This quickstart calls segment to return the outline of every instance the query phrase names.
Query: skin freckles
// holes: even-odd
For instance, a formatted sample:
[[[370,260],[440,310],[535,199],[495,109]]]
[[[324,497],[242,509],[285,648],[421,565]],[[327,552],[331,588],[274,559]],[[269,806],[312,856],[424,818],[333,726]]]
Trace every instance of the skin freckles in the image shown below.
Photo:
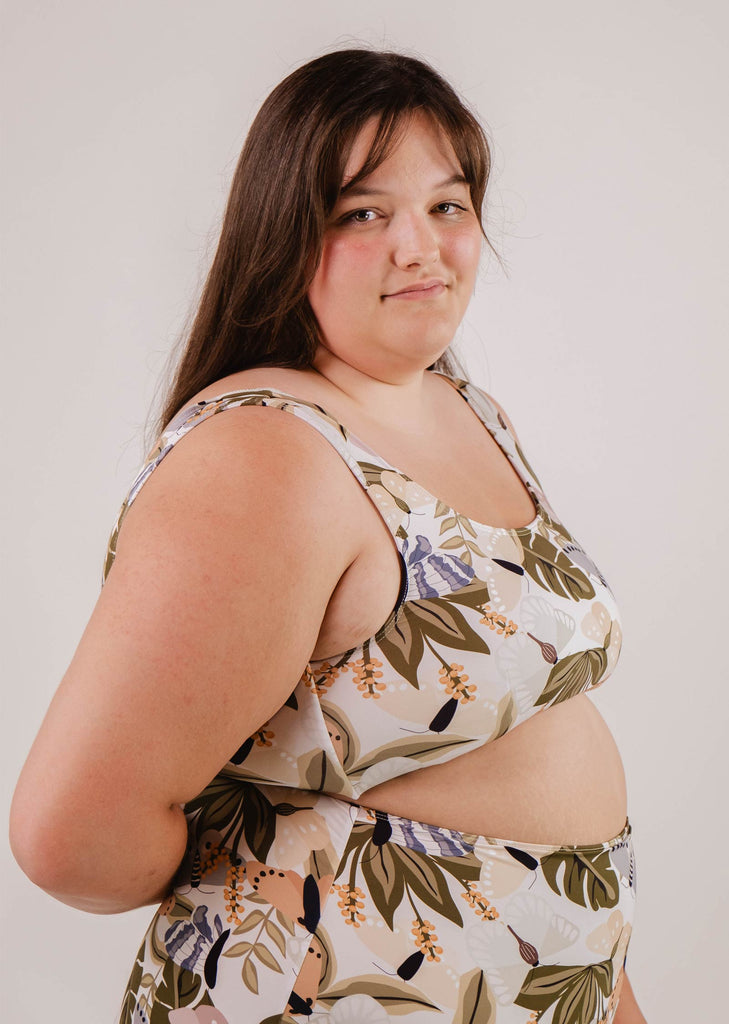
[[[345,169],[344,188],[326,230],[322,255],[308,294],[324,338],[314,365],[330,379],[338,375],[351,391],[361,387],[360,376],[393,384],[413,383],[449,346],[472,296],[480,259],[483,237],[467,183],[462,179],[462,171],[448,139],[425,117],[417,114],[402,134],[388,158],[348,194],[346,187],[364,161],[377,125],[373,118],[359,134]],[[426,291],[394,294],[433,281],[436,287]]]

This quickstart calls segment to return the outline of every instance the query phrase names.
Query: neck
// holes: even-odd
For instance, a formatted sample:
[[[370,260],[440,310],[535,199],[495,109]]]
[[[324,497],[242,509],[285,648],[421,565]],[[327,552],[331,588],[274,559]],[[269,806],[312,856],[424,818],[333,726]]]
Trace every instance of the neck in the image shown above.
[[[411,432],[414,425],[422,424],[424,429],[432,428],[433,390],[434,374],[420,366],[405,373],[383,373],[377,376],[363,371],[340,359],[321,346],[315,358],[314,370],[332,386],[346,403],[355,410],[358,418],[370,421],[378,426]]]

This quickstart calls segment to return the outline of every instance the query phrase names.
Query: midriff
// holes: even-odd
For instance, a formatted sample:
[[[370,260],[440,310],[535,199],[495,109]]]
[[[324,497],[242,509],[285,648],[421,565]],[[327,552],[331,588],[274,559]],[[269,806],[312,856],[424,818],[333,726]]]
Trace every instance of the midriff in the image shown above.
[[[571,845],[603,842],[619,834],[625,824],[627,809],[625,779],[621,759],[610,730],[589,697],[583,694],[539,712],[499,739],[444,764],[425,767],[372,788],[360,797],[359,803],[378,810],[464,832],[528,843]]]

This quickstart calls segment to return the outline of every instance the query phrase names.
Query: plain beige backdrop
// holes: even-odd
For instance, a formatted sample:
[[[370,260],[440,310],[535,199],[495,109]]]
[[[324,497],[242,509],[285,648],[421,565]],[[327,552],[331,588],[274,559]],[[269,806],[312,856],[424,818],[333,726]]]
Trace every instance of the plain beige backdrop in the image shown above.
[[[505,405],[556,510],[603,569],[621,603],[625,641],[616,673],[594,698],[617,737],[625,762],[638,862],[638,911],[628,971],[651,1024],[724,1020],[727,941],[727,768],[729,623],[727,601],[727,245],[729,240],[726,110],[729,20],[722,0],[617,0],[610,5],[564,0],[499,3],[309,0],[305,3],[168,0],[4,0],[2,48],[3,500],[3,809],[37,729],[98,596],[106,536],[142,456],[144,423],[167,355],[194,302],[212,255],[232,171],[250,121],[269,90],[294,67],[330,48],[366,44],[397,48],[432,61],[482,115],[495,146],[488,223],[508,270],[486,264],[459,338],[471,376]],[[151,909],[110,917],[90,916],[57,903],[29,884],[4,844],[3,1019],[14,1024],[111,1024]]]

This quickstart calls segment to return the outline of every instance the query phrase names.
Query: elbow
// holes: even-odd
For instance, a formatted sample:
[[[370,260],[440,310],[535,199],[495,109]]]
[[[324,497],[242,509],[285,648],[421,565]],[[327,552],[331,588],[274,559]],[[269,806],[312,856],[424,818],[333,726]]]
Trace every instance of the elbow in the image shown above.
[[[18,865],[31,882],[59,901],[84,911],[99,914],[121,913],[139,907],[158,903],[168,894],[172,877],[184,854],[187,835],[184,816],[179,807],[169,811],[167,816],[143,829],[142,834],[121,835],[108,815],[90,816],[75,814],[18,789],[11,804],[9,837],[12,853]]]
[[[19,867],[32,883],[48,892],[59,891],[63,886],[65,872],[61,854],[64,845],[59,841],[56,829],[44,822],[33,803],[17,790],[11,805],[9,827],[9,841],[12,853]]]

